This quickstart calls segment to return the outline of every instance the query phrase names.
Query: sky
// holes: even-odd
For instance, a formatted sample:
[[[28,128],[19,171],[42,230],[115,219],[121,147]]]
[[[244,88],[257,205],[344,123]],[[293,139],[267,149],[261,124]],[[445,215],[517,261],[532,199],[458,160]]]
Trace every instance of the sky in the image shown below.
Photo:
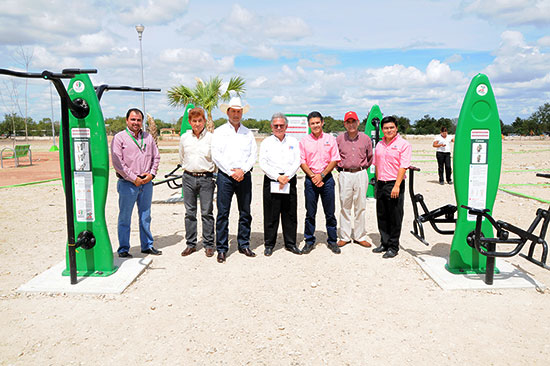
[[[232,76],[240,76],[246,80],[246,93],[241,97],[251,108],[246,117],[268,120],[274,112],[306,114],[314,110],[341,120],[348,109],[356,111],[364,119],[373,105],[378,103],[383,114],[408,117],[413,123],[424,116],[457,118],[465,93],[472,78],[479,72],[488,76],[496,97],[500,118],[509,125],[516,117],[527,118],[543,104],[550,102],[550,0],[375,0],[305,1],[137,0],[133,1],[105,0],[70,2],[58,0],[2,0],[0,16],[0,68],[25,71],[24,55],[30,60],[28,69],[31,73],[46,70],[59,72],[64,68],[93,68],[99,71],[91,76],[93,84],[141,86],[140,46],[135,25],[145,25],[142,41],[145,87],[162,88],[160,93],[145,93],[145,110],[154,117],[173,123],[183,114],[183,108],[170,107],[166,94],[169,88],[183,84],[193,88],[198,77],[204,81],[219,75],[226,83]],[[60,120],[59,98],[48,81],[28,78],[28,115],[36,121],[52,117],[52,89],[54,120]],[[25,80],[0,75],[0,114],[24,111]],[[105,118],[121,116],[131,107],[142,107],[142,93],[123,91],[108,91],[102,96],[101,105]],[[224,116],[217,108],[212,115],[215,119]]]

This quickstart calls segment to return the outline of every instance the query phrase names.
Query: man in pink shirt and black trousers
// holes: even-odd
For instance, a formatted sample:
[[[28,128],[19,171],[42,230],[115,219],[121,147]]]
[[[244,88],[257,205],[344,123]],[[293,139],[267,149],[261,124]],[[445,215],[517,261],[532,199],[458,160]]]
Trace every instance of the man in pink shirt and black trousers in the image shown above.
[[[340,157],[336,140],[333,136],[323,133],[324,118],[319,112],[315,111],[308,114],[308,124],[311,130],[311,134],[302,138],[299,143],[301,168],[306,175],[304,186],[306,214],[304,233],[305,244],[301,254],[308,254],[315,247],[315,219],[318,200],[320,195],[325,215],[327,234],[327,244],[330,250],[336,254],[342,252],[337,244],[337,221],[335,215],[335,182],[331,173],[339,161]]]
[[[119,257],[128,258],[133,256],[129,253],[130,245],[130,238],[131,218],[134,205],[137,203],[138,210],[141,253],[156,255],[163,254],[160,250],[155,249],[153,245],[153,238],[150,228],[152,195],[153,191],[152,180],[155,176],[160,162],[160,155],[153,137],[142,129],[143,114],[139,109],[133,108],[126,113],[127,128],[115,135],[111,144],[112,162],[118,178],[117,189],[119,196],[118,237],[119,244],[118,253]]]
[[[410,165],[412,152],[411,145],[398,134],[397,119],[391,115],[382,119],[381,126],[384,137],[376,146],[375,153],[376,183],[375,195],[378,226],[381,238],[381,245],[372,251],[376,253],[384,253],[383,258],[394,258],[399,252],[399,242],[404,212],[405,173]]]

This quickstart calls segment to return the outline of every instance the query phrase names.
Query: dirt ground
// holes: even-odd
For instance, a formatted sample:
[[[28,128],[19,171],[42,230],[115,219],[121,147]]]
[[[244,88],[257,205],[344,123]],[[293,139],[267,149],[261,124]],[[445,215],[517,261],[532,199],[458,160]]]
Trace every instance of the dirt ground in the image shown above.
[[[250,259],[236,252],[237,209],[234,201],[230,222],[230,251],[226,264],[218,264],[215,257],[207,258],[202,250],[186,258],[179,256],[184,247],[183,204],[153,204],[152,227],[156,247],[163,250],[163,256],[154,257],[151,265],[122,295],[19,294],[15,289],[64,259],[66,235],[64,196],[60,180],[26,186],[6,187],[17,183],[16,174],[27,172],[26,182],[59,177],[59,166],[54,155],[47,155],[50,141],[30,141],[38,161],[31,167],[0,169],[0,365],[117,365],[121,364],[182,365],[402,365],[450,364],[499,365],[548,365],[550,358],[550,289],[471,290],[445,291],[430,279],[413,259],[419,254],[448,257],[451,239],[426,228],[426,236],[431,245],[425,246],[410,234],[413,214],[407,192],[400,254],[395,258],[387,260],[358,245],[346,245],[339,256],[327,249],[323,214],[320,206],[317,221],[318,246],[308,255],[297,256],[282,249],[281,235],[272,257],[263,257],[263,233],[261,188],[262,174],[258,166],[254,169],[252,210],[253,214],[251,246],[258,256]],[[535,177],[535,171],[550,172],[550,139],[504,140],[501,187],[550,201],[549,180]],[[438,185],[432,138],[408,136],[413,148],[413,164],[423,170],[415,176],[415,191],[423,194],[430,209],[455,202],[452,185]],[[527,229],[538,208],[548,209],[548,204],[498,191],[493,213],[496,218]],[[113,249],[116,250],[117,197],[114,171],[111,170],[106,216]],[[507,261],[549,287],[550,272],[516,256]],[[160,172],[165,175],[177,164],[177,140],[161,141],[163,151]],[[378,245],[374,201],[368,201],[368,230],[371,241]],[[303,177],[299,176],[299,241],[303,238],[304,216]],[[137,218],[134,214],[131,242],[133,257],[140,257]],[[164,185],[155,187],[153,201],[163,201],[176,192]],[[37,176],[52,162],[51,176]],[[0,141],[0,148],[10,142]]]

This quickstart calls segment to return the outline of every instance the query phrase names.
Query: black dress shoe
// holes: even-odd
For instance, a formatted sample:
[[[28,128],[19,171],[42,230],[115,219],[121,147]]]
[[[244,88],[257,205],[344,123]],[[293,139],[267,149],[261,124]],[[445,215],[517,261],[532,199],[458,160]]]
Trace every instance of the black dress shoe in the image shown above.
[[[273,253],[273,248],[271,247],[265,247],[264,251],[264,255],[267,256],[271,256]]]
[[[341,253],[341,249],[340,248],[337,244],[338,243],[328,243],[327,245],[330,250],[335,254],[339,254]]]
[[[388,249],[386,253],[384,253],[383,258],[392,258],[396,256],[397,256],[398,253],[392,249]]]
[[[382,246],[380,246],[375,248],[371,251],[375,253],[380,253],[388,251],[386,250],[388,249]]]
[[[120,252],[122,253],[118,253],[118,256],[121,258],[130,258],[134,257],[129,253],[127,252]]]
[[[217,259],[218,263],[224,263],[226,260],[226,252],[218,252]]]
[[[297,246],[293,245],[294,246],[285,246],[285,249],[290,252],[299,255],[303,254]]]
[[[309,254],[313,249],[315,245],[316,244],[310,243],[306,243],[302,250],[301,251],[302,254]]]
[[[141,253],[155,255],[161,255],[162,253],[162,251],[158,250],[153,247],[150,248],[146,250],[142,250]]]
[[[243,247],[245,248],[240,248],[238,249],[239,253],[246,255],[248,257],[254,257],[257,255],[248,247]]]

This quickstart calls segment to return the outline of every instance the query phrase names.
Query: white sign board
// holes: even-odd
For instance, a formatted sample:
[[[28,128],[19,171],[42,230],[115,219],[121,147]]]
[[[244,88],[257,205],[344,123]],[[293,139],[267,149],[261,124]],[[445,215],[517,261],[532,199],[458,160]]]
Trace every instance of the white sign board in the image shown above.
[[[286,115],[288,120],[288,127],[286,133],[295,138],[299,141],[308,134],[308,130],[307,115]]]

